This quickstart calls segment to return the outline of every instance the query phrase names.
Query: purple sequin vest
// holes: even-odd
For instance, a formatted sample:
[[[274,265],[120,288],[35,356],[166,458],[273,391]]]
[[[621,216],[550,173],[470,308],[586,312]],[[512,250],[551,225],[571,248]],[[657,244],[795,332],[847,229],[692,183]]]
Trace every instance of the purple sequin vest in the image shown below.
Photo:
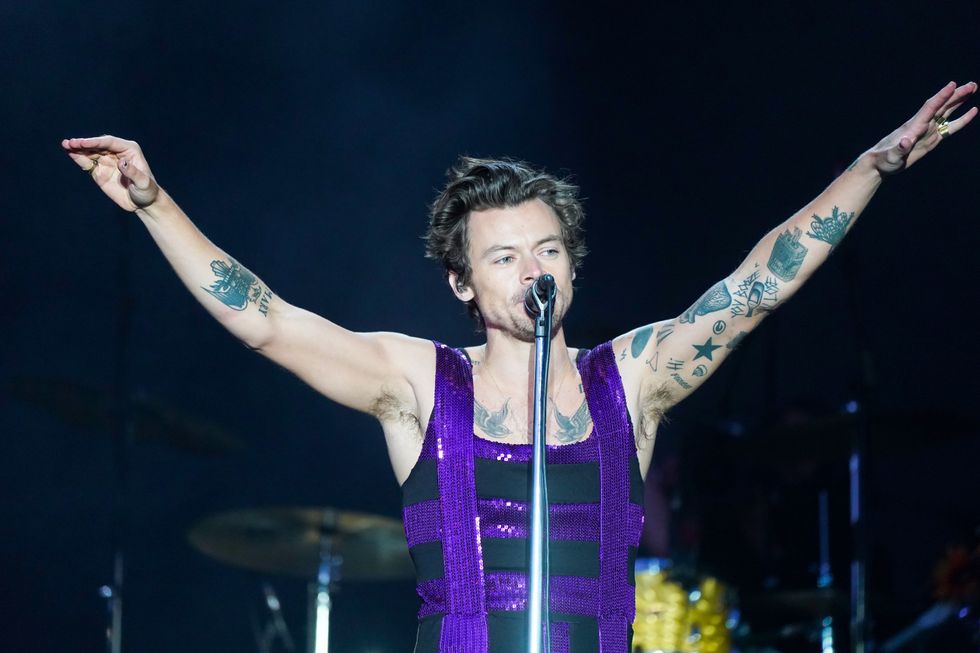
[[[494,442],[474,436],[473,385],[470,362],[463,353],[436,342],[435,404],[419,460],[402,487],[405,533],[418,578],[417,591],[422,601],[415,653],[492,653],[519,651],[526,637],[528,502],[529,463],[533,447]],[[643,490],[623,388],[610,343],[606,343],[579,357],[578,365],[594,427],[591,437],[573,444],[547,447],[549,489],[551,646],[554,653],[628,653],[636,604],[633,569],[643,521]]]

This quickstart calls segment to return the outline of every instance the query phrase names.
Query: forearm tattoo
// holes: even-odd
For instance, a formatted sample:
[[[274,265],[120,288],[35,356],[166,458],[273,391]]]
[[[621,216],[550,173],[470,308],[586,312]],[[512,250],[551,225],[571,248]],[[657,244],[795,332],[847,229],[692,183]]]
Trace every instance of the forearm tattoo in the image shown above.
[[[235,259],[231,258],[227,262],[220,259],[212,260],[210,266],[217,279],[209,287],[201,286],[204,290],[230,308],[240,311],[245,310],[249,304],[255,304],[260,314],[267,317],[270,303],[274,295],[268,288],[263,287],[254,274],[242,266]]]
[[[778,301],[778,282],[772,277],[766,277],[764,281],[760,279],[760,271],[756,269],[739,283],[734,293],[735,298],[730,310],[732,318],[741,316],[753,318],[758,314],[773,311]]]
[[[776,237],[776,241],[767,264],[768,269],[779,279],[787,282],[795,278],[809,250],[799,241],[803,231],[798,227],[794,227],[792,233],[788,229]]]
[[[812,238],[823,241],[831,245],[831,251],[840,243],[853,219],[855,212],[848,213],[839,211],[839,207],[833,206],[832,215],[825,219],[814,213],[807,235]]]

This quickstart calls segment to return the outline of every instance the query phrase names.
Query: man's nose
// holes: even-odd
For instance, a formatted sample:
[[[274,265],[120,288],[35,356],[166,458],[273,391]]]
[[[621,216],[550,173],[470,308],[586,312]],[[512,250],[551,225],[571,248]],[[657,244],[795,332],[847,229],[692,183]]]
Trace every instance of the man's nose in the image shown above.
[[[544,271],[538,259],[534,256],[530,256],[525,259],[526,263],[525,264],[523,278],[522,280],[526,283],[533,283],[536,279],[544,274]]]

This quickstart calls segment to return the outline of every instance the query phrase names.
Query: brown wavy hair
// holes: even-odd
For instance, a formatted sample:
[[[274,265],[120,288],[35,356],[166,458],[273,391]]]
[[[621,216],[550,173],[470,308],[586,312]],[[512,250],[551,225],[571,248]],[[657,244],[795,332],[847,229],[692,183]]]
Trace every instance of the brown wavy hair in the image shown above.
[[[447,172],[447,184],[431,205],[428,230],[425,235],[427,257],[441,262],[447,275],[451,272],[457,273],[459,285],[469,285],[472,270],[468,254],[468,219],[471,212],[495,208],[514,207],[534,199],[540,199],[554,211],[559,223],[563,245],[568,254],[572,270],[578,270],[587,252],[584,240],[584,211],[578,197],[578,188],[566,178],[560,179],[525,162],[511,159],[484,159],[462,156]],[[467,303],[467,310],[480,329],[484,328],[484,322],[474,300]]]

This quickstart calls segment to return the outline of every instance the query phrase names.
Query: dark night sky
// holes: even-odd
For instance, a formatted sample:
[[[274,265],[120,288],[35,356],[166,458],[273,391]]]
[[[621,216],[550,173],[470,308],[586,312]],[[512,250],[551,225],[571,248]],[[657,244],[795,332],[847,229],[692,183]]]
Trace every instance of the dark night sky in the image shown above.
[[[104,609],[96,591],[111,572],[112,446],[107,433],[72,425],[9,395],[27,377],[67,380],[109,391],[120,361],[120,307],[128,306],[130,349],[123,362],[130,390],[224,427],[246,444],[234,454],[210,459],[145,441],[129,448],[126,649],[140,652],[254,650],[247,616],[258,600],[258,576],[211,561],[189,547],[184,534],[196,520],[225,509],[274,505],[326,505],[399,516],[399,498],[379,429],[370,418],[333,406],[286,373],[239,346],[188,296],[137,219],[113,207],[59,150],[62,137],[110,133],[139,141],[158,179],[204,232],[288,300],[356,330],[394,330],[464,346],[478,339],[421,246],[428,204],[457,154],[514,156],[574,177],[586,199],[590,248],[567,329],[571,345],[591,346],[643,323],[676,315],[738,263],[757,239],[819,192],[852,159],[907,118],[944,83],[980,77],[980,4],[966,1],[947,3],[874,2],[773,5],[686,3],[667,8],[588,3],[283,3],[0,3],[4,217],[0,222],[2,314],[0,424],[0,588],[4,649],[99,651]],[[976,344],[980,121],[905,174],[887,181],[841,249],[801,294],[767,321],[703,389],[675,411],[654,462],[694,441],[710,422],[734,418],[757,430],[788,402],[806,401],[833,409],[856,395],[860,380],[859,323],[876,370],[876,400],[883,412],[917,409],[977,419]],[[928,574],[947,546],[968,536],[980,521],[979,434],[949,440],[940,422],[915,446],[876,459],[872,496],[878,581],[912,613],[929,599]],[[415,593],[407,582],[345,588],[337,600],[337,647],[355,653],[409,650],[414,637]],[[276,579],[293,629],[301,633],[303,585]],[[122,302],[123,261],[130,265],[128,302]]]

